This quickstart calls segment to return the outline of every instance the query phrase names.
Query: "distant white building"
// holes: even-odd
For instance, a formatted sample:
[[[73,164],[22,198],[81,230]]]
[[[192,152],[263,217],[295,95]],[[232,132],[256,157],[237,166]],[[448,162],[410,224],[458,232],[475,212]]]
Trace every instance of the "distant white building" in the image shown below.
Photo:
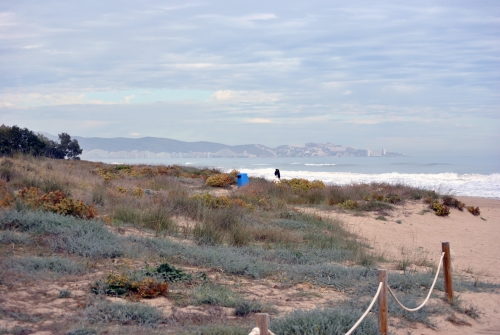
[[[367,150],[367,156],[372,157],[377,157],[386,155],[386,149],[381,149],[383,150]]]
[[[82,158],[87,159],[106,158],[108,158],[109,154],[107,151],[98,149],[94,149],[94,150],[87,151],[82,153]]]
[[[229,149],[225,148],[226,149],[222,149],[213,154],[213,157],[236,157],[238,156],[236,153]]]

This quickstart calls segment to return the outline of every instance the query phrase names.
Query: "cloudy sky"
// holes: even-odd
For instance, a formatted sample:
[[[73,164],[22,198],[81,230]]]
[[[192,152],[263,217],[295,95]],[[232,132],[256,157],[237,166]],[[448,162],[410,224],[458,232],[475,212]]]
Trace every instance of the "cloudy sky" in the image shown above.
[[[500,155],[500,7],[497,0],[471,1],[370,1],[210,1],[102,0],[68,1],[57,0],[35,1],[0,1],[0,122],[55,134],[62,132],[89,137],[165,137],[187,141],[210,141],[231,144],[259,143],[270,146],[311,142],[324,142],[412,154],[451,155]]]

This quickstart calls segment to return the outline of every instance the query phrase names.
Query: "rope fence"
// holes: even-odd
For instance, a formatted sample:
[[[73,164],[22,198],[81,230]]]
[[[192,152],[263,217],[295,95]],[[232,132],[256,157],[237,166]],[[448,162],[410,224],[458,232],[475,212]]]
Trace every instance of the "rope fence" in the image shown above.
[[[357,322],[356,322],[346,334],[346,335],[350,335],[358,326],[368,314],[376,301],[377,301],[378,298],[383,286],[383,282],[380,282],[376,293],[372,301],[367,309]]]
[[[388,290],[391,295],[401,308],[402,308],[407,311],[412,312],[417,311],[423,307],[425,306],[425,305],[428,301],[430,297],[437,280],[440,268],[441,268],[442,263],[445,253],[443,252],[441,256],[437,271],[435,277],[428,294],[426,298],[423,302],[422,304],[415,308],[408,308],[403,305],[397,298],[391,288],[388,285]]]
[[[417,311],[426,305],[430,298],[440,272],[441,266],[443,266],[444,276],[445,291],[449,300],[453,301],[453,295],[451,269],[451,257],[449,243],[444,241],[442,244],[442,252],[434,279],[426,299],[418,307],[412,308],[405,307],[398,299],[387,283],[387,270],[383,269],[379,269],[379,283],[377,291],[370,304],[364,313],[345,335],[351,335],[368,314],[377,300],[379,303],[379,323],[380,333],[383,335],[388,335],[388,313],[387,292],[391,295],[399,306],[405,310],[411,312]],[[257,327],[253,328],[251,335],[274,335],[268,328],[268,314],[264,313],[256,313],[256,319]]]

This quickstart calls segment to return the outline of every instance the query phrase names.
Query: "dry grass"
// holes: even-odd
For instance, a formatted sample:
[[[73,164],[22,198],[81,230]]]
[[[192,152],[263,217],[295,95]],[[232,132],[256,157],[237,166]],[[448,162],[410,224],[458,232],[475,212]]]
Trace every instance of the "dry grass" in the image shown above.
[[[0,265],[9,270],[0,275],[0,282],[27,299],[33,296],[22,293],[30,286],[47,286],[49,277],[59,283],[56,300],[63,291],[72,318],[70,323],[59,322],[57,326],[43,328],[27,321],[27,327],[66,333],[71,330],[89,329],[89,333],[153,333],[169,330],[208,334],[240,333],[242,325],[248,326],[246,315],[258,311],[276,311],[271,305],[249,297],[249,292],[230,291],[221,283],[249,281],[254,285],[291,286],[306,282],[314,285],[352,293],[353,301],[363,301],[364,297],[373,293],[372,281],[377,276],[372,268],[381,258],[345,229],[342,222],[300,213],[294,205],[326,206],[331,209],[365,211],[388,210],[407,200],[435,198],[435,193],[403,185],[363,184],[340,187],[294,180],[287,183],[276,184],[260,179],[252,179],[249,185],[236,190],[222,189],[217,196],[213,188],[206,185],[206,181],[221,171],[173,166],[118,166],[82,161],[56,160],[19,156],[0,159]],[[95,221],[43,212],[34,212],[19,195],[19,189],[34,187],[47,194],[59,191],[96,209],[98,215]],[[104,294],[93,295],[87,287],[100,281],[106,285],[127,288],[135,300],[159,296],[175,306],[168,316],[158,308],[137,304],[112,303],[104,299]],[[157,278],[127,276],[145,268],[165,263],[181,266],[198,279],[169,285]],[[320,310],[297,313],[305,325],[316,322],[314,318],[320,317],[324,328],[330,330],[332,319]],[[423,282],[428,282],[427,274],[414,279],[408,271],[400,280],[418,296]],[[401,269],[405,270],[409,263],[426,265],[426,255],[406,253],[402,254]],[[289,299],[313,301],[322,294],[312,292],[289,295]],[[84,294],[64,281],[67,276],[83,277],[79,287],[85,287]],[[336,309],[334,314],[347,326],[351,321],[350,316]],[[136,235],[118,236],[119,230],[147,231],[141,236]],[[278,326],[285,332],[291,321],[283,317]],[[231,313],[238,318],[232,321],[224,308],[232,308]],[[200,308],[196,313],[189,309],[193,304]],[[15,280],[23,276],[22,288]],[[11,309],[10,320],[15,317]]]

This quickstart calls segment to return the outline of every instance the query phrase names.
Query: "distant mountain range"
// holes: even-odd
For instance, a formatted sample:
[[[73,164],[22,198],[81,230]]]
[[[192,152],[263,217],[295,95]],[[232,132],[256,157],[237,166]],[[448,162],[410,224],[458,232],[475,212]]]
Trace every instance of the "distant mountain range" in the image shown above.
[[[330,143],[309,143],[301,145],[284,145],[274,148],[258,144],[237,145],[233,146],[217,143],[204,141],[192,142],[186,142],[166,138],[146,137],[136,139],[119,137],[115,138],[107,138],[74,136],[83,150],[82,159],[115,158],[160,158],[183,157],[307,157],[342,156],[403,156],[400,154],[387,152],[385,149],[375,150],[356,149]],[[58,137],[45,133],[40,133],[49,138],[56,140]]]

